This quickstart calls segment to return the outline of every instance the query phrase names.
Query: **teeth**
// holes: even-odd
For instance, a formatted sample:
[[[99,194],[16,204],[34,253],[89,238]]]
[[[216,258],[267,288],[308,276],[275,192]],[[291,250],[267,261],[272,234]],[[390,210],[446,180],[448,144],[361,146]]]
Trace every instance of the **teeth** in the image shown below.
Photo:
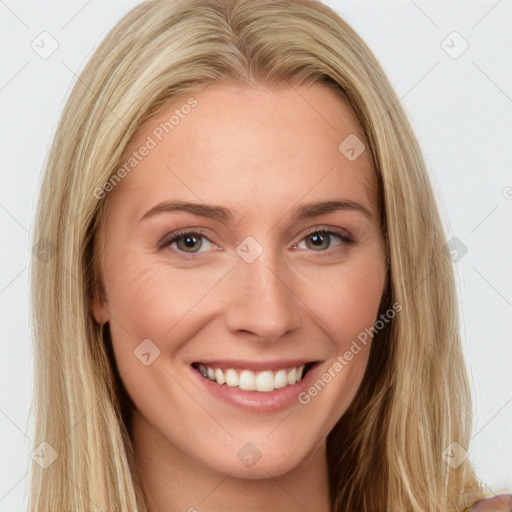
[[[257,375],[256,380],[256,387],[257,391],[262,391],[266,392],[275,390],[274,381],[274,374],[270,371],[263,371]]]
[[[283,369],[276,372],[274,379],[274,385],[276,389],[279,389],[285,387],[288,383],[286,370]]]
[[[254,372],[249,370],[245,370],[241,372],[239,379],[239,383],[238,385],[240,389],[248,391],[256,390],[256,378]]]
[[[267,370],[258,372],[247,370],[241,370],[229,369],[223,370],[218,368],[214,369],[204,364],[198,364],[198,370],[202,376],[213,381],[220,385],[225,384],[230,387],[237,387],[242,390],[251,391],[269,392],[283,388],[289,385],[293,385],[302,379],[305,365],[293,368],[285,369],[280,369],[276,371]]]
[[[216,369],[215,372],[215,379],[219,385],[220,383],[221,385],[225,383],[225,379],[224,374],[221,369]]]
[[[292,385],[292,384],[296,383],[297,378],[296,380],[297,373],[296,368],[292,368],[288,373],[287,377],[288,383],[288,384]]]
[[[208,375],[207,369],[202,363],[198,368],[200,372],[203,376],[203,377],[207,377]]]
[[[235,387],[239,385],[239,379],[238,375],[235,370],[231,369],[229,369],[225,372],[225,376],[226,384],[231,387]]]

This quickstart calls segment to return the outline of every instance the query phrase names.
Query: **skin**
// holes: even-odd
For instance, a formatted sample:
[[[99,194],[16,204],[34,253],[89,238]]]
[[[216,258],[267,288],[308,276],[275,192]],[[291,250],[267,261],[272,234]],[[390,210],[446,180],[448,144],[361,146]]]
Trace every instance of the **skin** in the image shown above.
[[[471,508],[471,512],[494,512],[503,511],[508,512],[512,511],[512,493],[510,494],[501,494],[491,497],[480,500]]]
[[[263,510],[296,511],[299,505],[306,511],[325,512],[329,510],[326,437],[353,399],[365,371],[370,342],[306,406],[298,403],[283,411],[259,414],[242,410],[213,397],[191,374],[190,363],[210,357],[255,360],[294,357],[321,361],[318,377],[346,352],[357,335],[375,323],[385,283],[385,261],[377,209],[376,180],[368,148],[352,162],[337,147],[351,133],[364,142],[362,130],[343,96],[322,84],[294,87],[287,85],[262,88],[217,83],[194,95],[198,105],[113,189],[104,226],[100,234],[100,272],[105,298],[99,292],[91,307],[97,323],[109,322],[116,362],[126,388],[135,405],[132,434],[136,461],[150,511],[227,510],[259,511]],[[225,222],[184,212],[165,212],[140,220],[155,204],[175,200],[214,204],[232,209],[234,221]],[[357,210],[340,210],[301,220],[294,218],[293,209],[306,203],[340,199],[358,202],[374,214],[369,218]],[[191,260],[178,257],[187,249],[184,243],[158,248],[161,238],[181,228],[203,229],[205,238],[197,243]],[[187,101],[188,95],[151,119],[138,131],[128,152],[141,147],[155,128]],[[161,352],[151,365],[145,367],[133,354],[143,339],[151,339]],[[236,247],[250,235],[264,250],[250,265],[236,253]],[[319,249],[311,243],[311,232],[328,227],[353,236],[353,245],[332,234]],[[249,441],[263,456],[252,468],[244,465],[236,454]]]

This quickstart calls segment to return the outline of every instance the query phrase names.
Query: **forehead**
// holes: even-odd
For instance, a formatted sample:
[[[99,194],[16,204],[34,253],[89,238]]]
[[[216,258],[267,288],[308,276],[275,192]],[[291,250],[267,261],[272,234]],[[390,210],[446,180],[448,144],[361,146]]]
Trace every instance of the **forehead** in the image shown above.
[[[125,153],[124,164],[128,163],[138,153],[134,167],[114,190],[115,201],[138,197],[132,213],[136,216],[157,202],[178,199],[222,203],[244,211],[294,203],[302,199],[329,198],[335,194],[365,203],[369,209],[376,210],[376,179],[370,151],[359,123],[343,94],[326,85],[317,83],[309,86],[282,85],[268,88],[223,84],[211,85],[200,92],[181,96],[155,114],[137,131]],[[344,149],[355,142],[366,149],[354,160]]]

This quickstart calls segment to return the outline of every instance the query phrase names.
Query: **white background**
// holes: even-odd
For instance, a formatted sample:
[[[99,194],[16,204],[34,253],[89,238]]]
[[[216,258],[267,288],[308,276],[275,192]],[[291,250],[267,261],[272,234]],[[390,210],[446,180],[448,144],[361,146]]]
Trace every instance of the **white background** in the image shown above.
[[[470,453],[480,478],[493,492],[512,490],[512,241],[512,65],[512,0],[470,1],[351,1],[331,0],[325,2],[341,14],[369,44],[384,68],[410,118],[424,152],[449,237],[456,236],[467,248],[467,253],[454,265],[457,272],[464,341],[477,410]],[[2,53],[0,71],[0,147],[2,184],[0,188],[0,305],[2,333],[0,367],[0,512],[24,511],[23,498],[31,440],[25,435],[32,378],[27,283],[30,248],[28,235],[33,225],[33,209],[41,168],[65,100],[83,65],[111,27],[138,1],[22,2],[14,0],[0,0],[0,34]],[[45,60],[31,48],[31,44],[45,30],[59,43],[56,51]],[[457,58],[451,58],[463,48],[464,39],[470,47]]]

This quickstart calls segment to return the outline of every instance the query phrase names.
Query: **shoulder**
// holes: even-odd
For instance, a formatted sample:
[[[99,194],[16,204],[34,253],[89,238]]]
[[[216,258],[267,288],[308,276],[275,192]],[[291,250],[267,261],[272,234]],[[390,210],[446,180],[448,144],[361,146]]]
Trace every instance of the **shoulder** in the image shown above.
[[[471,509],[471,512],[512,512],[512,494],[500,494],[487,498],[481,499],[474,503]]]

